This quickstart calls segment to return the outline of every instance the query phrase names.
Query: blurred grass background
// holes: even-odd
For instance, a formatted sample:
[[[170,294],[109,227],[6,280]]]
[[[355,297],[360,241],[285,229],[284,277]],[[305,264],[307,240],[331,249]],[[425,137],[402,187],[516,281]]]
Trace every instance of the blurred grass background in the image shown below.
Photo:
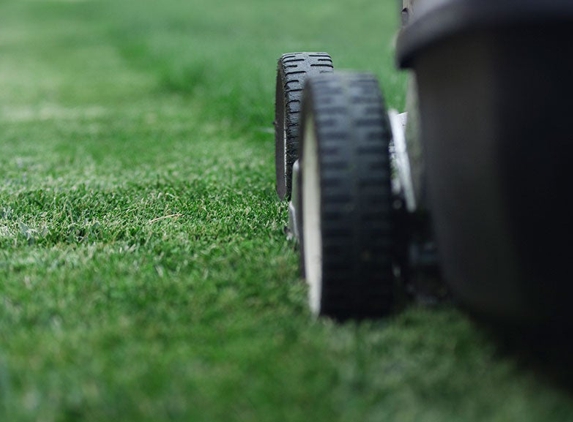
[[[389,104],[395,107],[402,107],[405,87],[404,77],[396,72],[393,65],[393,36],[397,29],[397,5],[388,1],[361,0],[350,2],[319,0],[306,1],[296,0],[286,2],[271,0],[254,0],[247,3],[216,0],[212,2],[168,0],[164,2],[144,0],[135,7],[133,1],[121,2],[117,13],[121,23],[116,30],[116,40],[120,40],[124,54],[140,66],[150,69],[157,75],[162,88],[191,95],[215,118],[225,120],[230,119],[244,130],[268,127],[273,118],[274,74],[270,70],[282,52],[301,51],[327,51],[332,55],[337,67],[374,72],[383,81]]]
[[[380,77],[390,106],[403,107],[404,77],[393,69],[392,38],[398,24],[394,2],[325,0],[280,2],[267,0],[113,1],[3,0],[0,4],[0,393],[0,421],[386,421],[572,421],[571,393],[527,361],[506,352],[493,337],[452,306],[430,309],[412,307],[387,321],[340,325],[312,319],[306,307],[306,287],[298,278],[297,253],[284,237],[285,206],[275,199],[272,128],[276,58],[286,51],[317,50],[330,51],[338,67],[373,71]]]

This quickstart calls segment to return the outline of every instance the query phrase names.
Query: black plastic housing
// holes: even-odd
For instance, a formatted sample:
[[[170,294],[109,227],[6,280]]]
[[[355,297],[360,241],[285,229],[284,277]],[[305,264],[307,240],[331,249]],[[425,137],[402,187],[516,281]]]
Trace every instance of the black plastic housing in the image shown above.
[[[452,0],[417,16],[403,30],[399,37],[397,55],[400,66],[414,69],[418,85],[421,136],[426,161],[429,202],[444,275],[453,292],[462,303],[477,313],[519,324],[573,324],[573,187],[573,1],[555,0]]]

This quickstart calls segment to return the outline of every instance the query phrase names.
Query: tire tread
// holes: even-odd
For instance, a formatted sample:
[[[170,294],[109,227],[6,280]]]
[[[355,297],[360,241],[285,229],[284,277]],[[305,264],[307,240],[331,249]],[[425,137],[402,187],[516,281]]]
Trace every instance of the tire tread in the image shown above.
[[[388,314],[393,308],[395,291],[392,254],[393,242],[391,175],[389,155],[390,129],[385,107],[376,78],[368,74],[334,73],[329,75],[314,76],[308,80],[303,105],[303,116],[313,113],[320,171],[322,258],[322,293],[320,314],[340,320],[380,317]]]
[[[275,155],[276,177],[276,188],[278,196],[282,199],[289,199],[292,191],[292,168],[298,156],[298,137],[300,122],[300,104],[302,100],[304,82],[308,76],[332,72],[333,68],[332,59],[327,53],[317,52],[283,53],[278,62],[275,102]],[[286,135],[286,141],[282,138]]]

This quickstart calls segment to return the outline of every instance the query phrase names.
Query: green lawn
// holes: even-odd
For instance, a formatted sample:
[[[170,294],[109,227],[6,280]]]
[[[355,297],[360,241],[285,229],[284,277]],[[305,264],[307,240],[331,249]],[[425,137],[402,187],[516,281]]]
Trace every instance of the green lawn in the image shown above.
[[[394,2],[323,0],[210,0],[131,0],[4,0],[0,2],[0,416],[0,421],[437,421],[573,421],[572,394],[503,350],[487,333],[454,308],[425,309],[413,307],[386,321],[356,325],[313,320],[306,307],[306,287],[298,277],[297,253],[285,237],[286,207],[275,199],[272,131],[275,59],[284,51],[323,50],[331,52],[338,67],[371,70],[380,76],[390,105],[403,106],[404,78],[393,70],[392,37],[397,25]]]

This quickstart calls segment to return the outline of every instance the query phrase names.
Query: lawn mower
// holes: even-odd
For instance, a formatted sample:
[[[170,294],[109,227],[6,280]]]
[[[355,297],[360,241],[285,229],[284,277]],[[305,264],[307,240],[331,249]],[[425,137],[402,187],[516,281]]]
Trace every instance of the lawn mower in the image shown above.
[[[451,295],[457,303],[477,315],[523,325],[566,324],[573,323],[573,282],[570,262],[573,204],[568,194],[570,165],[573,161],[573,134],[570,122],[573,104],[573,2],[566,0],[408,0],[401,2],[402,25],[396,41],[397,66],[409,72],[406,114],[387,109],[376,78],[369,74],[335,71],[328,53],[286,53],[278,60],[275,124],[277,196],[289,203],[288,235],[298,241],[302,273],[309,285],[309,302],[313,313],[341,320],[382,317],[394,311],[403,292],[431,299]]]

